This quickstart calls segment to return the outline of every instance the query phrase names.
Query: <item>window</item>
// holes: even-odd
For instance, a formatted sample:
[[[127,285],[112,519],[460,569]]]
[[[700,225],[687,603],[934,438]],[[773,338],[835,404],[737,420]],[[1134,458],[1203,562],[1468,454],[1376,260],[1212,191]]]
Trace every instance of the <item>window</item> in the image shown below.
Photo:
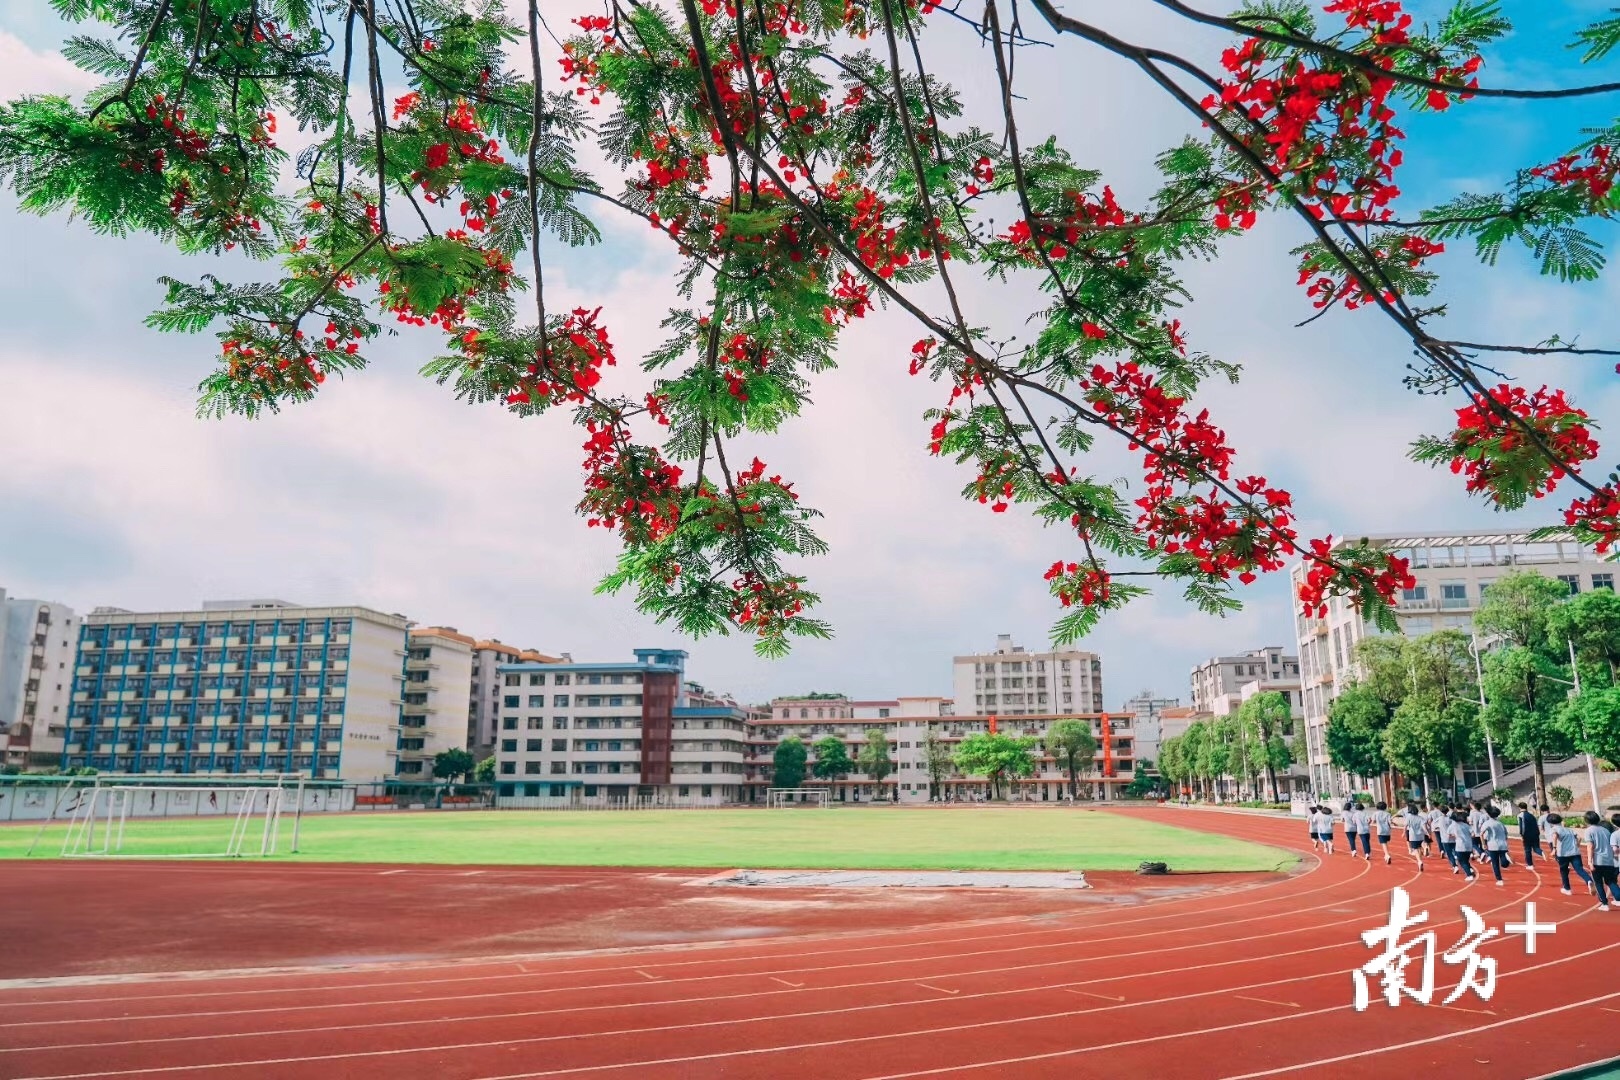
[[[526,730],[539,730],[544,728],[544,718],[539,716],[531,716],[526,718]]]
[[[560,686],[569,684],[570,680],[570,675],[565,673],[558,673],[553,676],[552,681],[554,685]]]
[[[544,708],[544,695],[528,695],[528,708]]]
[[[502,730],[516,730],[517,726],[517,718],[513,716],[503,717],[502,724]]]
[[[701,787],[702,797],[707,798],[712,797],[712,788],[708,786]]]
[[[501,741],[501,751],[504,753],[516,752],[517,746],[517,739],[505,739]]]
[[[564,752],[567,748],[567,744],[565,739],[553,739],[551,745],[552,752]]]
[[[569,696],[565,694],[560,695],[555,695],[553,701],[555,707],[567,707],[569,704]]]
[[[556,798],[566,797],[566,786],[562,784],[550,784],[549,791],[551,797]]]
[[[535,686],[544,685],[546,676],[542,673],[533,673],[529,675],[528,685]]]
[[[553,718],[552,727],[560,730],[568,728],[568,718],[560,716]]]
[[[567,766],[565,762],[557,761],[553,761],[550,765],[550,772],[553,774],[565,774],[567,770]]]
[[[526,740],[526,750],[530,752],[539,752],[544,750],[544,740],[539,738],[531,738]]]
[[[542,763],[534,761],[525,762],[525,774],[530,775],[539,775],[542,771]]]
[[[878,711],[879,718],[889,718],[890,714],[890,710],[887,708],[880,708]]]
[[[504,677],[504,685],[509,686],[515,686],[520,685],[520,676],[516,674],[506,674]]]
[[[1614,578],[1612,573],[1594,573],[1592,576],[1592,585],[1593,589],[1607,589],[1613,592],[1614,586]]]
[[[520,706],[520,698],[516,695],[507,695],[503,697],[503,704],[509,708],[516,708]]]
[[[506,775],[513,775],[516,771],[516,763],[511,761],[502,761],[499,766],[501,774]]]
[[[1441,608],[1455,608],[1468,606],[1467,588],[1465,583],[1459,582],[1451,582],[1441,584]]]
[[[1565,584],[1571,594],[1578,594],[1580,591],[1580,579],[1578,575],[1558,575],[1557,580]]]
[[[597,793],[597,786],[593,785],[586,785],[584,788],[584,795],[587,797],[594,797]]]

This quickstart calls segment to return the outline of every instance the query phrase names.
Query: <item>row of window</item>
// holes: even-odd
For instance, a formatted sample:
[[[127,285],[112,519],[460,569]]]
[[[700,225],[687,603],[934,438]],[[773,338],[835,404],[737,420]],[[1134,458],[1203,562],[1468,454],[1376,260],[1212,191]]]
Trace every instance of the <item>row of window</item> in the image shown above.
[[[521,783],[499,784],[498,795],[502,797],[536,797],[567,798],[570,789],[568,784]],[[599,785],[582,785],[582,793],[585,798],[599,798]],[[677,790],[679,799],[693,797],[694,786],[679,786]],[[711,785],[696,786],[696,790],[700,790],[702,798],[712,798],[714,793]],[[610,786],[609,791],[623,793],[623,789]]]
[[[550,684],[554,686],[575,685],[640,685],[643,680],[639,673],[599,674],[579,674],[575,679],[569,672],[550,673]],[[509,687],[525,685],[525,674],[508,672],[504,674],[503,685]],[[547,673],[530,672],[526,676],[526,685],[533,686],[547,685]]]
[[[144,647],[151,647],[172,640],[176,647],[188,647],[213,638],[235,638],[244,644],[273,640],[278,637],[289,637],[297,641],[320,635],[348,634],[352,628],[349,620],[310,619],[293,621],[247,624],[224,622],[219,623],[88,625],[82,627],[80,640],[98,646],[127,640]]]
[[[574,695],[573,707],[617,707],[638,706],[642,704],[642,695],[588,696]],[[503,708],[512,709],[524,707],[520,695],[504,695],[502,701]],[[527,696],[527,708],[546,708],[545,696],[536,694]],[[553,695],[551,707],[570,707],[570,695],[566,694]]]

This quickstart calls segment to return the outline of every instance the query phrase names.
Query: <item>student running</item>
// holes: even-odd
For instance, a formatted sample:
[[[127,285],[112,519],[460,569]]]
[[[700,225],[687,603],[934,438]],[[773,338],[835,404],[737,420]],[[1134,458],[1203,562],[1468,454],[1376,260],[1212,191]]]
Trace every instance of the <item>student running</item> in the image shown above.
[[[1371,847],[1372,812],[1357,802],[1355,806],[1356,834],[1361,846],[1361,857],[1370,861]]]
[[[1410,851],[1417,863],[1420,872],[1425,870],[1424,850],[1428,842],[1427,822],[1416,804],[1408,802],[1404,819],[1404,827]]]
[[[1592,864],[1592,875],[1595,880],[1595,889],[1599,910],[1608,911],[1611,903],[1620,904],[1620,892],[1616,891],[1617,873],[1613,837],[1596,811],[1587,811],[1584,816],[1586,824],[1586,844]]]
[[[1372,826],[1375,828],[1379,845],[1386,865],[1393,863],[1389,848],[1391,836],[1392,822],[1387,803],[1380,801],[1370,816]]]
[[[1465,812],[1458,808],[1451,817],[1449,835],[1455,861],[1462,871],[1468,883],[1472,884],[1477,876],[1472,865],[1472,860],[1476,850],[1475,842]]]
[[[1589,891],[1596,893],[1594,881],[1585,868],[1580,853],[1580,840],[1576,833],[1564,823],[1561,815],[1555,812],[1547,814],[1548,834],[1554,850],[1554,856],[1559,869],[1562,895],[1571,895],[1570,873],[1572,869],[1579,878],[1587,884]]]
[[[1500,821],[1498,808],[1493,805],[1484,809],[1485,821],[1481,827],[1482,845],[1486,856],[1490,862],[1496,885],[1503,886],[1502,869],[1509,865],[1507,826]]]
[[[1332,855],[1334,851],[1334,815],[1328,807],[1324,806],[1319,808],[1319,829],[1327,854]]]
[[[1533,867],[1535,855],[1545,858],[1541,848],[1540,837],[1540,823],[1525,801],[1517,803],[1518,815],[1518,823],[1525,867]]]
[[[1306,818],[1313,851],[1321,850],[1322,846],[1318,818],[1318,807],[1313,805],[1308,808]]]
[[[1437,805],[1433,811],[1432,830],[1436,843],[1452,868],[1454,874],[1460,870],[1457,858],[1453,819],[1446,812],[1442,805]]]

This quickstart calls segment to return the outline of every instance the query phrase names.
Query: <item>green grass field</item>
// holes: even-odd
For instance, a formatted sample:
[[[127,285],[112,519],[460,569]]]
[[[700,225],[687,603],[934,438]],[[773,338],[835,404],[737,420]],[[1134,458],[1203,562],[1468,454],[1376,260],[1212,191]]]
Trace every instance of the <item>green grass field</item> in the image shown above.
[[[1174,871],[1257,871],[1285,869],[1296,857],[1280,849],[1149,822],[1128,815],[1088,810],[808,808],[804,809],[607,812],[454,812],[411,814],[310,815],[303,820],[299,855],[284,857],[305,861],[734,868],[1073,870],[1134,870],[1142,860],[1166,861]],[[221,820],[180,819],[140,822],[129,821],[124,848],[126,854],[184,854],[221,846]],[[36,825],[0,828],[0,858],[23,858],[38,831]],[[65,826],[51,826],[40,840],[33,857],[53,857],[60,851]],[[283,820],[282,851],[290,847],[291,821]]]

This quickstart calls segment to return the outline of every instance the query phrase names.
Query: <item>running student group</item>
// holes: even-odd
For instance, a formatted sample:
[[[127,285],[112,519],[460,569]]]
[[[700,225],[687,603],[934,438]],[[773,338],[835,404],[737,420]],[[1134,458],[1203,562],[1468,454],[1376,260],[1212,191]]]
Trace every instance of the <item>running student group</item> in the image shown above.
[[[1617,868],[1620,863],[1620,811],[1605,822],[1595,811],[1587,811],[1582,819],[1566,819],[1543,804],[1538,815],[1520,801],[1517,823],[1525,868],[1533,867],[1536,856],[1544,858],[1542,839],[1546,837],[1559,870],[1562,894],[1570,895],[1572,870],[1596,897],[1600,910],[1609,911],[1611,903],[1620,905]],[[1473,864],[1475,854],[1482,854],[1491,867],[1497,886],[1503,886],[1502,870],[1514,865],[1509,852],[1508,829],[1497,806],[1477,802],[1451,809],[1442,803],[1408,803],[1399,825],[1421,872],[1437,846],[1455,873],[1462,873],[1471,885],[1477,877]],[[1334,854],[1336,824],[1342,825],[1350,856],[1371,859],[1372,838],[1376,836],[1385,864],[1394,861],[1389,845],[1396,822],[1384,801],[1369,809],[1349,801],[1339,813],[1326,806],[1311,806],[1308,816],[1313,849]],[[1590,874],[1583,859],[1583,847],[1592,864]]]

